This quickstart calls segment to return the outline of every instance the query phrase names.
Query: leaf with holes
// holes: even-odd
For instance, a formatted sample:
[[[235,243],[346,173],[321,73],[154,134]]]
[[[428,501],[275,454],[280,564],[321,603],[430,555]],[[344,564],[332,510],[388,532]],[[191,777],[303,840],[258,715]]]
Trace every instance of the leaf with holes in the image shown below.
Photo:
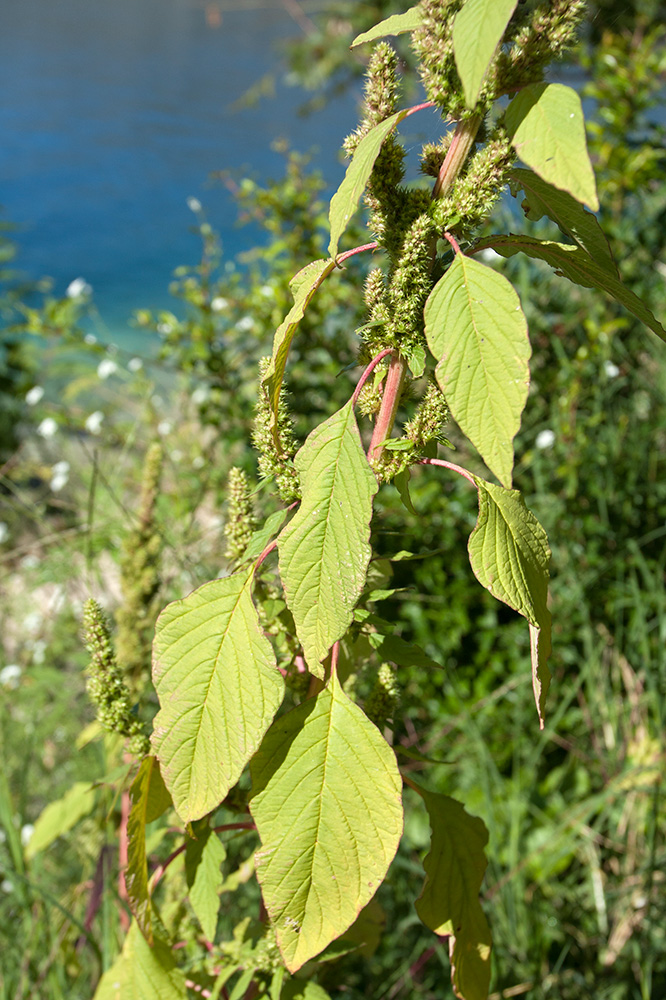
[[[437,361],[436,376],[455,420],[501,482],[510,486],[513,466],[513,439],[518,430],[528,391],[530,346],[527,334],[527,326],[517,294],[507,279],[492,269],[461,254],[456,254],[455,260],[430,294],[425,307],[425,330],[429,346]]]
[[[486,73],[498,47],[517,4],[517,0],[468,0],[455,17],[452,36],[455,61],[463,87],[465,99],[468,108],[474,108],[480,93]]]
[[[543,180],[566,192],[595,211],[599,208],[594,175],[587,151],[584,118],[579,96],[573,89],[562,84],[535,83],[524,86],[512,100],[506,111],[506,126],[515,150],[521,160],[534,170]]]
[[[474,476],[479,498],[479,513],[477,522],[468,541],[468,548],[471,566],[478,580],[491,594],[526,618],[530,625],[534,693],[541,725],[543,729],[545,704],[550,678],[547,661],[550,650],[551,616],[547,606],[550,553],[546,532],[529,509],[518,491],[505,489]]]
[[[532,258],[544,261],[569,280],[584,287],[598,288],[612,297],[655,333],[662,340],[666,341],[666,330],[641,300],[610,271],[605,262],[591,258],[581,247],[550,241],[542,241],[529,236],[509,234],[505,235],[492,235],[484,239],[474,251],[490,246],[505,258],[521,252]]]
[[[418,786],[414,787],[422,797],[428,810],[432,832],[431,849],[424,861],[426,877],[422,893],[416,903],[416,910],[423,923],[437,934],[449,936],[450,940],[453,985],[456,995],[464,1000],[487,1000],[490,975],[491,934],[486,918],[479,901],[479,893],[487,863],[484,851],[488,841],[488,833],[483,821],[466,813],[462,804],[448,796],[429,792]]]
[[[150,944],[153,944],[153,935],[151,905],[149,890],[146,848],[146,826],[161,816],[172,804],[171,798],[165,786],[160,773],[158,761],[152,756],[148,756],[142,762],[130,789],[131,806],[127,823],[128,845],[128,861],[125,876],[125,881],[130,907],[140,929]]]
[[[413,31],[422,24],[422,16],[419,8],[415,6],[403,13],[393,15],[383,20],[367,31],[360,34],[351,43],[350,48],[388,36],[394,36]]]
[[[285,686],[276,666],[273,649],[262,631],[251,595],[253,571],[243,572],[204,585],[184,599],[168,605],[158,619],[153,650],[153,678],[161,707],[154,721],[153,746],[161,766],[161,772],[179,815],[185,823],[200,818],[218,806],[258,747],[281,702]]]
[[[313,431],[293,460],[300,475],[302,499],[296,514],[282,531],[278,539],[280,573],[288,606],[294,618],[297,634],[310,670],[323,679],[322,661],[335,641],[339,640],[351,623],[355,605],[364,585],[371,552],[369,540],[373,498],[378,488],[376,479],[365,457],[351,401]]]
[[[287,969],[294,972],[350,927],[382,882],[397,848],[402,830],[401,781],[393,751],[358,706],[346,696],[334,672],[326,688],[314,699],[309,699],[273,724],[251,764],[253,795],[250,806],[262,844],[256,856],[257,876]]]

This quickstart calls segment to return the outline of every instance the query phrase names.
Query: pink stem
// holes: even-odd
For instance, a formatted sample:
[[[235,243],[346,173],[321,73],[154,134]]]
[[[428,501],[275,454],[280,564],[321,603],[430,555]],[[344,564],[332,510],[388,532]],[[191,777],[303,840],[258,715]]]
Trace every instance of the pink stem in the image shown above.
[[[255,572],[267,557],[277,546],[277,540],[275,539],[267,545],[258,558],[255,563],[255,567],[254,568]],[[299,501],[294,501],[287,509],[287,511],[293,510],[298,505]]]
[[[340,646],[340,642],[338,639],[333,645],[331,653],[331,675],[336,674],[339,655]]]
[[[444,460],[433,458],[423,458],[419,460],[419,464],[440,466],[456,472],[464,477],[473,485],[478,488],[474,478],[472,474],[462,467]]]
[[[344,252],[336,257],[336,265],[340,266],[341,262],[355,255],[368,250],[375,250],[378,246],[378,242],[372,242]]]
[[[400,392],[406,370],[406,360],[394,353],[389,369],[383,394],[381,407],[375,425],[368,453],[368,461],[372,462],[381,456],[382,442],[389,438],[394,423],[400,397]]]
[[[443,237],[448,241],[453,248],[456,254],[462,255],[462,252],[455,238],[447,231],[443,233]]]
[[[354,407],[356,404],[363,386],[370,375],[379,362],[388,355],[393,354],[393,348],[386,348],[375,357],[368,365],[359,380],[352,398],[352,406]]]

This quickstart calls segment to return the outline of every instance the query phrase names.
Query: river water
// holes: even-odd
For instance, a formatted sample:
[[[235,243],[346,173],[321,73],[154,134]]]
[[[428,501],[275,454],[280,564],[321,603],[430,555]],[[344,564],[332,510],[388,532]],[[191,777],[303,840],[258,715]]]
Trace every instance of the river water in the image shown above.
[[[323,113],[303,119],[297,112],[306,95],[279,82],[277,99],[265,99],[249,110],[235,111],[233,105],[265,72],[280,71],[278,43],[300,30],[278,0],[4,0],[0,50],[0,200],[5,218],[18,225],[19,266],[29,277],[52,276],[58,295],[80,276],[93,286],[95,301],[113,339],[125,339],[132,309],[172,306],[166,289],[175,266],[196,261],[199,249],[186,199],[193,196],[203,203],[210,221],[222,234],[225,256],[232,256],[251,242],[253,233],[235,229],[235,205],[224,187],[209,181],[211,171],[247,169],[264,179],[281,173],[281,157],[270,150],[272,140],[284,137],[300,151],[318,147],[317,161],[334,184],[344,173],[336,155],[343,137],[355,125],[357,93],[333,101]]]

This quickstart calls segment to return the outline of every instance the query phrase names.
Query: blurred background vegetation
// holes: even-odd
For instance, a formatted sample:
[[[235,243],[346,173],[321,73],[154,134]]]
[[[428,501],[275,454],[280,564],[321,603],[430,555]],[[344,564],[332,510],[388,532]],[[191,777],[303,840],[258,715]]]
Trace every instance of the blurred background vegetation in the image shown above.
[[[664,346],[621,309],[528,260],[491,260],[517,285],[527,315],[533,348],[531,392],[517,446],[516,484],[548,532],[552,548],[553,676],[546,729],[539,733],[531,689],[525,625],[478,586],[469,569],[465,542],[475,519],[475,498],[465,486],[417,469],[410,484],[418,518],[406,516],[393,487],[379,493],[375,545],[388,558],[405,549],[428,558],[393,561],[393,587],[401,588],[378,609],[441,666],[399,671],[402,694],[395,739],[443,764],[407,763],[436,789],[459,798],[490,830],[484,900],[495,938],[492,997],[637,1000],[666,997],[666,886],[664,709],[666,702],[666,359]],[[83,323],[95,304],[84,282],[57,299],[45,284],[27,289],[11,267],[16,244],[10,228],[0,232],[0,563],[0,753],[0,933],[21,946],[2,949],[1,997],[87,998],[117,950],[120,923],[115,874],[119,748],[87,726],[94,714],[85,693],[86,654],[80,638],[81,603],[91,594],[117,619],[119,644],[128,619],[143,622],[123,647],[125,663],[145,660],[156,609],[225,570],[225,483],[230,466],[240,465],[257,480],[249,444],[258,364],[290,303],[288,279],[305,263],[326,253],[326,184],[307,153],[284,148],[281,177],[223,177],[237,199],[239,218],[261,228],[264,240],[225,271],[215,230],[199,203],[192,203],[202,256],[173,275],[174,312],[139,310],[131,323],[154,334],[160,352],[151,362],[90,340]],[[569,67],[584,91],[604,228],[624,279],[661,319],[666,313],[665,29],[662,3],[597,1]],[[371,956],[351,955],[312,970],[331,996],[448,998],[448,949],[421,926],[413,909],[429,835],[427,818],[411,793],[404,844],[379,895],[385,935]],[[295,340],[289,386],[300,436],[348,397],[349,379],[337,376],[355,360],[355,331],[362,323],[362,262],[355,258],[319,290]],[[338,1],[309,12],[304,34],[285,48],[286,70],[313,111],[363,70],[347,48],[352,37],[403,5]],[[84,805],[76,827],[41,852],[29,847],[36,817],[77,782],[96,783],[95,808]],[[506,200],[487,231],[522,225],[547,236],[547,227],[518,218],[520,208]],[[146,537],[157,539],[139,588],[132,552]],[[146,481],[146,454],[161,441],[160,486]],[[454,435],[461,463],[482,468]],[[271,512],[265,491],[255,496],[258,514]],[[411,87],[408,47],[399,39]]]

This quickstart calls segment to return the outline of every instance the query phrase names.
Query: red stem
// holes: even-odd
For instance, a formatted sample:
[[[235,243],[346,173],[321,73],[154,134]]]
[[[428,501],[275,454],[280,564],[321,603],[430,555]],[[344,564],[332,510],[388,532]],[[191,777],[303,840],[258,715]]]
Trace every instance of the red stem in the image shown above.
[[[453,248],[456,254],[462,255],[462,252],[455,238],[448,231],[443,233],[443,237],[448,241]]]
[[[465,478],[476,488],[478,488],[474,478],[472,474],[462,467],[444,460],[433,458],[423,458],[419,460],[419,464],[440,466],[456,472]]]
[[[369,363],[359,380],[352,398],[352,406],[354,407],[356,404],[363,386],[370,375],[379,362],[388,355],[393,354],[393,348],[386,348],[381,352]]]
[[[344,252],[336,257],[336,265],[340,267],[341,262],[355,255],[368,250],[375,250],[378,246],[378,242],[372,242]]]
[[[382,442],[389,438],[393,427],[400,397],[401,390],[406,371],[406,362],[404,358],[394,354],[388,372],[380,409],[374,429],[367,457],[371,463],[380,457],[382,449]]]

